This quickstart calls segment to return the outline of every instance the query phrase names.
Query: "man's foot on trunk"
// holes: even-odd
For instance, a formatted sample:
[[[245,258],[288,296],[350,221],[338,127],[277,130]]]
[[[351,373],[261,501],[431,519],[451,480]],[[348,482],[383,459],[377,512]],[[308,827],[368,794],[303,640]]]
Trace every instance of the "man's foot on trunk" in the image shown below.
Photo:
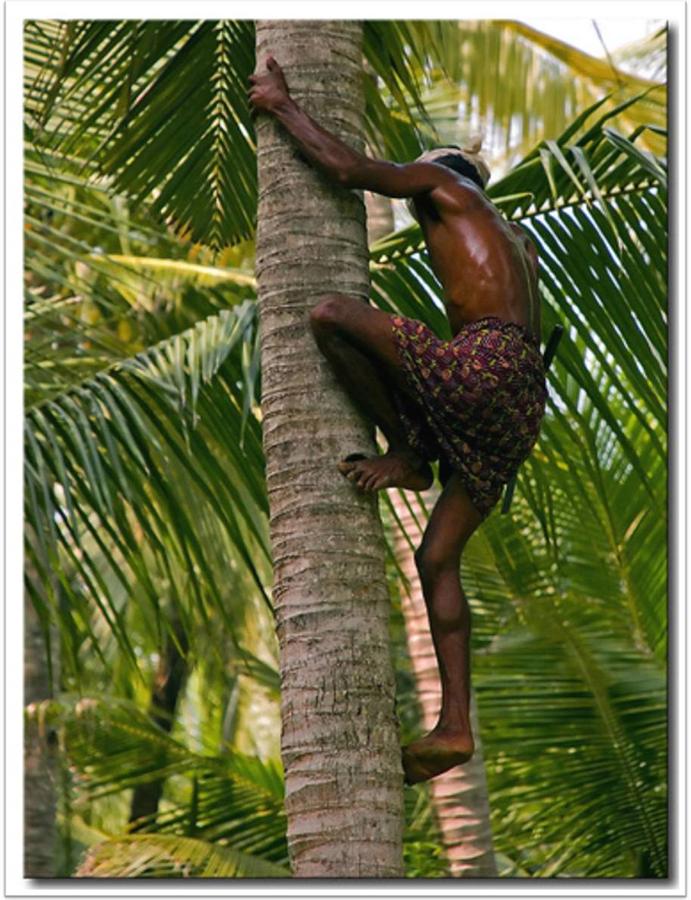
[[[370,458],[360,454],[352,454],[337,464],[339,471],[362,491],[370,493],[383,489],[397,487],[421,492],[431,486],[433,479],[432,470],[428,463],[411,452],[390,449],[386,454]]]
[[[474,751],[474,744],[472,736],[468,734],[448,733],[434,730],[424,737],[402,748],[402,758],[406,784],[410,785],[431,779],[458,765],[465,763],[471,758]]]

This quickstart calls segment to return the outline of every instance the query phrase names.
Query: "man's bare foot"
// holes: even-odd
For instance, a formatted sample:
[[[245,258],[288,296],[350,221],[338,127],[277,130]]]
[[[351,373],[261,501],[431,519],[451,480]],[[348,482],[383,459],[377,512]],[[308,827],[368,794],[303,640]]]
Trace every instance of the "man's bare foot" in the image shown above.
[[[360,454],[352,454],[337,464],[339,471],[359,488],[366,492],[374,492],[381,489],[397,487],[421,492],[431,486],[433,479],[433,473],[428,463],[411,453],[390,450],[385,454],[370,458]]]
[[[438,732],[436,730],[402,748],[403,767],[405,775],[405,783],[410,785],[433,778],[458,765],[465,763],[471,758],[474,751],[474,744],[471,734],[457,734]]]

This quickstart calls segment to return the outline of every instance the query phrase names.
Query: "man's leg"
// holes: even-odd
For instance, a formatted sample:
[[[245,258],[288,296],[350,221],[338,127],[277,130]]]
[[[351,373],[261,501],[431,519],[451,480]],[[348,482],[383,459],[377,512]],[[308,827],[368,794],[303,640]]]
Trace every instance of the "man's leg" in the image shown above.
[[[430,486],[432,479],[431,468],[410,447],[392,398],[392,390],[408,392],[393,338],[390,317],[352,297],[336,294],[323,297],[311,312],[310,323],[318,346],[331,365],[339,381],[357,407],[382,430],[388,442],[388,452],[382,456],[350,462],[344,461],[339,464],[339,470],[362,490],[373,491],[389,487],[401,487],[420,491]]]
[[[435,776],[470,759],[474,748],[469,716],[470,686],[470,612],[460,581],[460,558],[465,544],[484,518],[474,507],[457,473],[452,473],[432,512],[420,547],[416,553],[416,561],[421,580],[440,672],[442,700],[438,724],[428,735],[403,748],[403,764],[407,783],[412,784]]]

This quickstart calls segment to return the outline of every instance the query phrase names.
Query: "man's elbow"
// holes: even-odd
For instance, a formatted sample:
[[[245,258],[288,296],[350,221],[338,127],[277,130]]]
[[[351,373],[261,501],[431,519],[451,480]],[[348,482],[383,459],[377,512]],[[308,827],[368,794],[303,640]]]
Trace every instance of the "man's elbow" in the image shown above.
[[[338,185],[344,188],[349,188],[353,186],[353,174],[349,168],[339,167],[336,171],[335,176],[335,180]]]
[[[336,171],[336,181],[341,187],[349,189],[363,187],[363,179],[362,164],[358,163],[347,163],[339,166]]]
[[[370,190],[376,192],[380,192],[382,177],[382,163],[363,155],[354,160],[349,160],[339,167],[337,179],[339,184],[345,188]]]

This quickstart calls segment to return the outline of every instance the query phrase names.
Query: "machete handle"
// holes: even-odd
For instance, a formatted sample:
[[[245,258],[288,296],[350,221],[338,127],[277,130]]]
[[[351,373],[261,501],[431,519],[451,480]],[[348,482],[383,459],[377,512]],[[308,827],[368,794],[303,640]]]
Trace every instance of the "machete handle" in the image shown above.
[[[549,368],[555,355],[559,343],[564,332],[564,328],[561,324],[556,324],[551,333],[543,354],[543,359],[545,371]],[[509,511],[515,489],[516,483],[517,473],[511,477],[506,486],[502,505],[501,514],[505,514]]]

